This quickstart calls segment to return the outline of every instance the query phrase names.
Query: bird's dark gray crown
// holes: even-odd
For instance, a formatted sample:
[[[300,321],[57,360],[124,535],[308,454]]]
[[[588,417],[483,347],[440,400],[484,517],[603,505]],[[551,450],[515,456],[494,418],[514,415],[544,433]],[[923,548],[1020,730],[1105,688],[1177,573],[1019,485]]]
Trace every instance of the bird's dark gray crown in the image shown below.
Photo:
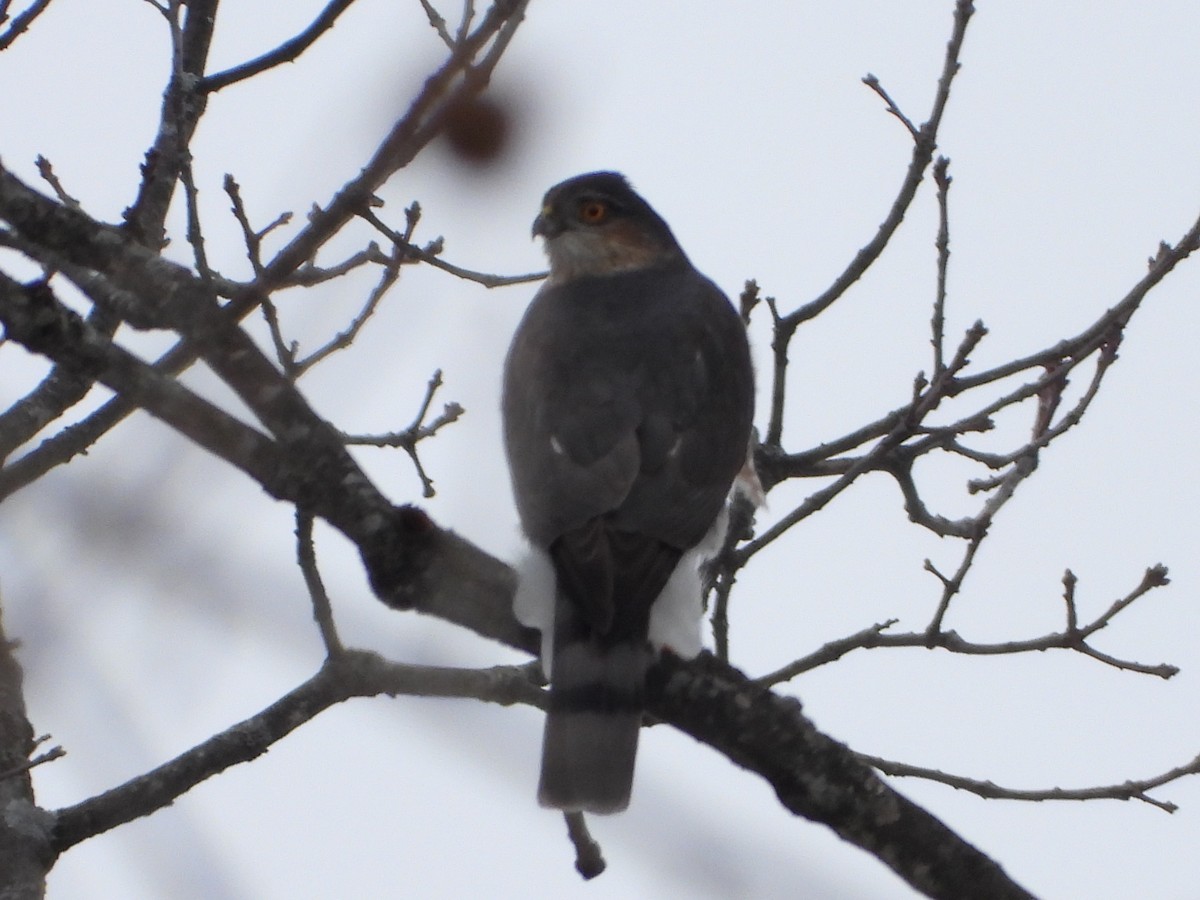
[[[553,186],[545,195],[541,211],[533,225],[533,234],[545,237],[552,266],[552,275],[560,280],[581,275],[623,271],[685,258],[666,221],[631,187],[622,173],[601,171],[576,176]],[[584,214],[590,203],[602,206],[600,219],[591,223]]]

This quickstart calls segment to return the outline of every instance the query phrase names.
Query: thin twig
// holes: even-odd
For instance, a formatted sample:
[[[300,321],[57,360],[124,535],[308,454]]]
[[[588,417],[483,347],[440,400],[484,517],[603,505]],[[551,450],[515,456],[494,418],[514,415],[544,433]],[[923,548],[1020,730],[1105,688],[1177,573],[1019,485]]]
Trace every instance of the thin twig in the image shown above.
[[[813,300],[786,316],[789,323],[798,324],[813,318],[843,295],[877,259],[904,218],[931,161],[943,114],[949,100],[952,83],[961,67],[959,58],[967,25],[974,10],[971,0],[958,0],[955,12],[955,25],[949,41],[929,118],[916,132],[912,157],[900,190],[875,236],[857,253],[852,261],[827,290]]]
[[[492,288],[534,282],[545,279],[549,273],[539,272],[508,276],[480,272],[468,269],[446,262],[439,257],[445,243],[439,237],[423,248],[410,243],[411,223],[405,233],[397,232],[381,220],[369,209],[365,208],[358,214],[379,231],[402,253],[400,264],[423,262],[466,280],[474,282],[488,288]]]
[[[575,850],[576,858],[575,867],[584,880],[591,880],[604,872],[606,867],[601,848],[590,834],[583,814],[579,812],[565,812],[564,816],[569,838]]]
[[[392,254],[383,258],[381,275],[376,285],[369,293],[363,306],[347,328],[340,332],[308,356],[293,363],[294,374],[297,378],[316,365],[333,354],[349,347],[378,308],[383,298],[398,281],[404,252],[395,247]],[[409,240],[418,223],[420,215],[419,204],[414,203],[405,211],[408,224],[402,238],[405,243]]]
[[[295,515],[296,521],[297,555],[298,563],[304,578],[312,604],[314,618],[318,625],[326,650],[327,656],[333,657],[346,652],[337,632],[330,600],[319,571],[316,558],[314,539],[314,517],[297,507]]]
[[[210,282],[215,275],[208,262],[199,210],[198,191],[195,183],[190,149],[185,149],[183,164],[180,171],[180,181],[185,191],[187,223],[186,238],[193,249],[195,269],[204,282]]]
[[[879,648],[937,648],[964,655],[1005,655],[1061,649],[1075,651],[1121,670],[1168,679],[1179,673],[1178,667],[1168,664],[1145,664],[1117,658],[1099,651],[1086,642],[1088,638],[1111,623],[1115,617],[1153,589],[1169,584],[1166,567],[1156,564],[1148,568],[1137,586],[1091,622],[1081,627],[1076,619],[1075,588],[1077,581],[1070,572],[1062,579],[1067,591],[1067,622],[1064,630],[1029,639],[992,643],[979,643],[966,640],[953,631],[929,628],[922,632],[886,633],[897,620],[871,625],[849,636],[829,642],[814,652],[756,680],[764,686],[769,687],[836,660],[855,650]],[[954,579],[941,574],[930,563],[926,568],[942,581],[945,591],[953,596]],[[960,565],[959,575],[966,570]]]
[[[261,257],[261,245],[264,238],[275,229],[289,223],[292,218],[292,213],[286,211],[262,229],[256,230],[251,225],[240,192],[240,186],[231,174],[226,174],[223,186],[232,203],[232,211],[242,231],[248,259],[256,276],[261,276],[263,269]]]
[[[1077,609],[1075,601],[1075,590],[1078,579],[1071,570],[1067,569],[1064,573],[1062,581],[1064,588],[1063,596],[1066,612],[1066,629],[1069,634],[1078,634],[1078,626]]]
[[[925,560],[924,567],[941,581],[943,588],[937,609],[927,628],[927,634],[932,642],[937,634],[941,632],[944,619],[952,600],[960,591],[964,580],[972,565],[986,532],[981,530],[968,542],[959,566],[954,575],[948,578],[938,571],[929,559]]]
[[[254,59],[218,73],[204,77],[200,83],[200,91],[211,93],[254,76],[266,70],[287,62],[293,62],[331,28],[339,17],[355,0],[332,0],[306,29],[274,49]]]
[[[466,412],[460,404],[453,402],[445,404],[441,414],[426,424],[425,420],[437,390],[443,385],[441,370],[436,370],[427,383],[425,394],[416,417],[408,427],[400,431],[379,435],[342,435],[343,443],[353,445],[401,448],[408,454],[422,483],[424,497],[429,498],[435,496],[434,485],[421,464],[417,446],[421,441],[431,437],[444,427],[458,420]]]
[[[373,240],[362,250],[333,265],[321,267],[310,263],[301,267],[280,286],[284,287],[309,287],[339,278],[367,264],[387,264],[389,258]]]
[[[1134,602],[1154,589],[1168,585],[1170,581],[1167,567],[1160,563],[1147,568],[1140,583],[1133,591],[1113,602],[1109,608],[1090,624],[1078,629],[1077,634],[1082,638],[1086,639],[1101,629],[1107,627],[1116,616]]]
[[[463,11],[455,38],[455,44],[456,46],[464,40],[469,32],[470,26],[474,20],[475,10],[473,0],[463,0]]]
[[[944,397],[946,386],[952,383],[958,371],[968,364],[970,353],[987,331],[977,322],[965,335],[955,356],[937,382],[930,385],[907,406],[901,410],[889,432],[881,438],[870,451],[858,459],[832,484],[808,496],[803,503],[784,516],[764,532],[738,549],[734,555],[739,565],[743,565],[754,555],[779,538],[795,525],[821,509],[852,484],[864,473],[890,464],[893,452],[919,427],[926,416],[933,412]]]
[[[26,773],[37,766],[54,761],[67,755],[65,749],[57,745],[21,763],[0,772],[0,781]],[[42,735],[35,739],[34,747],[49,740],[50,735]]]
[[[296,369],[296,357],[299,348],[296,342],[288,343],[284,338],[277,308],[271,298],[263,297],[261,304],[262,315],[267,327],[277,359],[286,377],[293,382],[298,376]]]
[[[787,393],[787,374],[790,361],[790,343],[795,332],[795,326],[785,321],[778,308],[778,302],[774,296],[766,296],[763,301],[767,307],[771,317],[772,327],[772,339],[771,343],[772,361],[771,392],[770,410],[766,435],[764,443],[768,447],[782,447],[783,429],[785,417],[785,404]]]
[[[937,252],[937,286],[931,325],[932,335],[931,339],[934,354],[933,377],[938,378],[945,368],[944,357],[945,308],[947,287],[947,275],[950,252],[949,245],[949,229],[948,196],[952,178],[948,173],[949,159],[940,155],[933,167],[933,175],[937,190],[939,214],[939,225],[935,245]]]
[[[790,680],[801,674],[836,660],[854,650],[879,646],[876,639],[886,630],[897,623],[898,619],[889,619],[883,622],[873,624],[850,636],[828,642],[816,651],[781,668],[756,679],[756,682],[766,687],[770,687]]]
[[[446,46],[451,50],[454,50],[456,46],[455,38],[450,35],[448,30],[446,21],[428,0],[420,0],[422,6],[428,18],[430,24]]]
[[[775,413],[784,407],[786,381],[780,377],[786,366],[789,345],[799,325],[817,316],[844,295],[879,257],[904,219],[932,158],[942,118],[954,78],[960,68],[959,57],[967,25],[974,10],[970,0],[957,0],[954,29],[948,44],[929,119],[918,130],[900,114],[915,139],[912,156],[899,190],[889,210],[870,241],[860,249],[842,272],[822,294],[786,315],[776,315],[772,346],[776,369],[772,389],[772,414],[764,443],[770,446],[779,446],[782,433],[782,416]]]
[[[363,328],[377,310],[383,298],[398,281],[399,273],[399,265],[385,265],[378,282],[369,293],[363,306],[351,321],[348,327],[334,335],[329,341],[306,357],[295,361],[293,365],[295,377],[299,377],[319,363],[335,353],[350,347]]]
[[[915,777],[943,784],[990,799],[1003,799],[1033,802],[1052,801],[1085,801],[1102,799],[1139,800],[1169,813],[1177,811],[1177,805],[1168,801],[1160,801],[1148,795],[1149,791],[1188,776],[1200,774],[1200,757],[1154,777],[1137,780],[1128,780],[1118,784],[1076,789],[1051,788],[1045,789],[1016,789],[1002,787],[989,780],[982,780],[946,773],[935,769],[907,764],[860,753],[854,753],[857,758],[887,775],[895,777]]]
[[[897,118],[905,127],[914,141],[920,140],[920,131],[901,110],[881,84],[878,77],[870,73],[862,78],[862,82],[878,95],[885,102],[888,112]]]
[[[54,172],[51,163],[43,156],[39,154],[35,160],[35,164],[41,177],[48,183],[60,201],[69,208],[77,209],[81,208],[79,201],[67,192]]]

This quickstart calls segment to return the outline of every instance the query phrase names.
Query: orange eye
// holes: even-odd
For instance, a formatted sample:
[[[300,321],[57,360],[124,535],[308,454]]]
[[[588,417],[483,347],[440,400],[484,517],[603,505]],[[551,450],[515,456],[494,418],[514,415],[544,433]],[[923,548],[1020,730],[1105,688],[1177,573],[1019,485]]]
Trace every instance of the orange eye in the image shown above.
[[[586,224],[595,225],[602,222],[607,218],[609,211],[608,205],[604,201],[592,199],[583,201],[579,210],[579,217],[582,222]]]

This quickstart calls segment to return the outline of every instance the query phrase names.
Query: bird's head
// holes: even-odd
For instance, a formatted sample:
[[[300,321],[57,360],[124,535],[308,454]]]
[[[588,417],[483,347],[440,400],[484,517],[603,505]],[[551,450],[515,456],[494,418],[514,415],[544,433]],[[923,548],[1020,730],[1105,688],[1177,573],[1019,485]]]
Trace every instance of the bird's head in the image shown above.
[[[560,283],[584,276],[603,276],[655,267],[683,258],[683,254],[665,221],[631,187],[623,175],[613,172],[597,172],[574,177],[553,187],[545,195],[540,213],[533,223],[533,236],[543,236],[551,268],[551,281]]]

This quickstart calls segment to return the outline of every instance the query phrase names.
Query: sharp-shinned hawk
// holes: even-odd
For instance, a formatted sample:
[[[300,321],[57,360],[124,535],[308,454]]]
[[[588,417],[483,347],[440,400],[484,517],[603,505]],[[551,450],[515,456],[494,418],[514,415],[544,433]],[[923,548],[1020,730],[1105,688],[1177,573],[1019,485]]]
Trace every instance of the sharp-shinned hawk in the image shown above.
[[[545,807],[606,813],[626,808],[630,794],[647,670],[661,645],[686,656],[698,653],[701,604],[698,565],[719,541],[730,489],[747,460],[753,410],[753,375],[745,327],[725,295],[691,265],[665,221],[615,172],[599,172],[571,178],[548,191],[532,232],[544,238],[551,274],[528,308],[509,349],[504,372],[503,409],[506,448],[521,525],[534,550],[534,564],[526,567],[517,599],[517,617],[543,631],[543,665],[551,681],[538,798]]]

